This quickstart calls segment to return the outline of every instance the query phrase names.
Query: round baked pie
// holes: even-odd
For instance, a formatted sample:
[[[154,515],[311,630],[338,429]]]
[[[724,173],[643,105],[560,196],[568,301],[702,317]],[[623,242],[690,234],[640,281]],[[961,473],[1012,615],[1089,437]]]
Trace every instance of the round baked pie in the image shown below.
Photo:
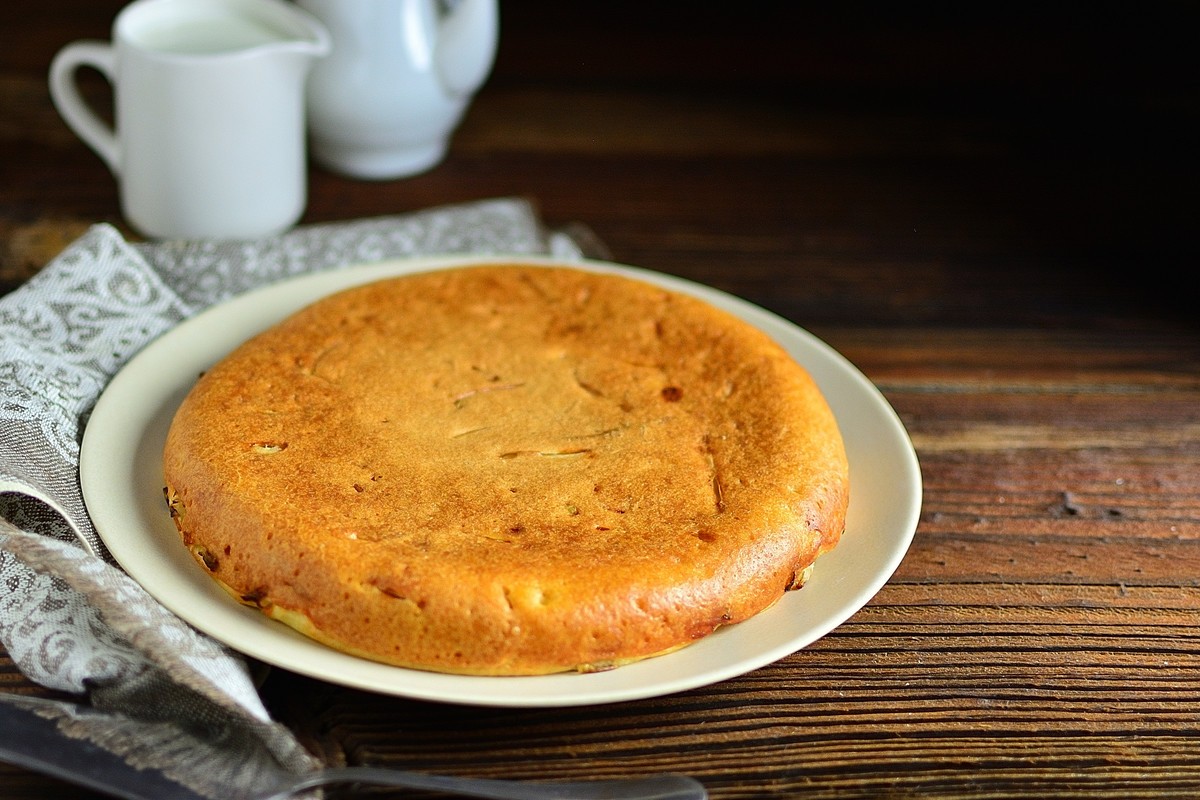
[[[202,376],[179,407],[165,443],[164,477],[169,510],[197,562],[235,598],[340,651],[404,667],[459,674],[510,675],[602,670],[671,651],[761,612],[803,582],[816,557],[834,547],[843,531],[849,493],[848,463],[835,417],[809,374],[765,333],[704,301],[626,275],[567,267],[512,263],[448,269],[387,278],[323,298],[241,345]]]

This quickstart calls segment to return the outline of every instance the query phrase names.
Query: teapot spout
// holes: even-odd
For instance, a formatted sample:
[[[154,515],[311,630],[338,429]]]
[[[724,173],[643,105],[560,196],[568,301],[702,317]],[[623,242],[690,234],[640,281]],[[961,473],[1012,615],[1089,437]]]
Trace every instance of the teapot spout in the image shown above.
[[[434,57],[435,70],[443,90],[452,96],[467,96],[473,93],[482,85],[492,67],[498,43],[498,0],[460,0],[442,21]]]

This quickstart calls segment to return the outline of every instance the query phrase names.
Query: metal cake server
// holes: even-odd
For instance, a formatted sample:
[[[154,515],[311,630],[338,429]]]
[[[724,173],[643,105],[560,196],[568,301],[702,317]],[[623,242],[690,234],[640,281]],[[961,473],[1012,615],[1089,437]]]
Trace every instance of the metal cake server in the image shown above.
[[[704,786],[694,779],[684,775],[668,774],[621,779],[568,782],[527,782],[443,776],[370,767],[347,767],[329,769],[307,776],[293,776],[290,784],[273,793],[258,796],[253,800],[284,800],[302,790],[335,783],[353,783],[421,789],[444,792],[452,795],[497,800],[705,800],[708,796]]]
[[[126,800],[206,800],[203,796],[155,770],[135,767],[120,757],[87,740],[64,735],[52,715],[39,712],[70,710],[76,714],[86,714],[88,709],[65,702],[10,694],[0,696],[0,760]],[[281,769],[271,777],[274,785],[265,791],[252,792],[228,786],[222,800],[284,800],[306,790],[333,784],[354,784],[413,788],[459,796],[500,800],[708,800],[705,786],[689,776],[667,774],[623,779],[567,782],[527,782],[455,777],[372,767],[357,766],[328,769],[300,775]]]

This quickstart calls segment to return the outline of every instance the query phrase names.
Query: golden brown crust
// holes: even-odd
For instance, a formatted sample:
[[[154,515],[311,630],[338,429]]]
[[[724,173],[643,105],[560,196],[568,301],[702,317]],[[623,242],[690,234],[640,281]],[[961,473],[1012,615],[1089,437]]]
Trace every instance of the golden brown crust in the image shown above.
[[[163,451],[169,501],[185,542],[213,577],[238,598],[332,646],[387,663],[451,673],[494,675],[600,669],[676,649],[771,606],[842,533],[848,499],[848,467],[835,419],[810,376],[765,334],[705,302],[629,278],[566,268],[514,264],[445,270],[384,280],[325,298],[240,347],[203,376],[179,408]]]

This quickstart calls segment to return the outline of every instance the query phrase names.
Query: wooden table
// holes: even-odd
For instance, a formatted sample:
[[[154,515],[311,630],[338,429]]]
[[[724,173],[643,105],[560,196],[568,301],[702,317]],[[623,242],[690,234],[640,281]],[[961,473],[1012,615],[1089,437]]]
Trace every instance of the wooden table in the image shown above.
[[[441,166],[410,180],[364,184],[313,169],[306,222],[346,219],[495,196],[527,195],[551,225],[584,222],[607,246],[613,259],[711,284],[785,316],[840,350],[879,387],[907,426],[919,457],[926,491],[914,544],[890,582],[852,619],[809,647],[750,674],[672,696],[594,707],[530,710],[451,706],[377,696],[274,670],[263,691],[272,710],[329,762],[386,764],[447,773],[528,779],[585,777],[607,770],[688,772],[704,780],[714,798],[1197,797],[1200,793],[1200,331],[1187,274],[1196,270],[1197,94],[1183,21],[1155,7],[1119,18],[1020,8],[936,16],[906,7],[864,18],[808,3],[718,10],[693,4],[527,2],[504,5],[501,55]],[[62,124],[48,100],[44,76],[53,51],[72,38],[106,38],[117,0],[56,0],[0,10],[0,271],[4,291],[15,287],[90,223],[107,220],[123,228],[108,170]],[[0,799],[87,796],[55,781],[0,765]],[[0,654],[0,691],[43,693]]]

